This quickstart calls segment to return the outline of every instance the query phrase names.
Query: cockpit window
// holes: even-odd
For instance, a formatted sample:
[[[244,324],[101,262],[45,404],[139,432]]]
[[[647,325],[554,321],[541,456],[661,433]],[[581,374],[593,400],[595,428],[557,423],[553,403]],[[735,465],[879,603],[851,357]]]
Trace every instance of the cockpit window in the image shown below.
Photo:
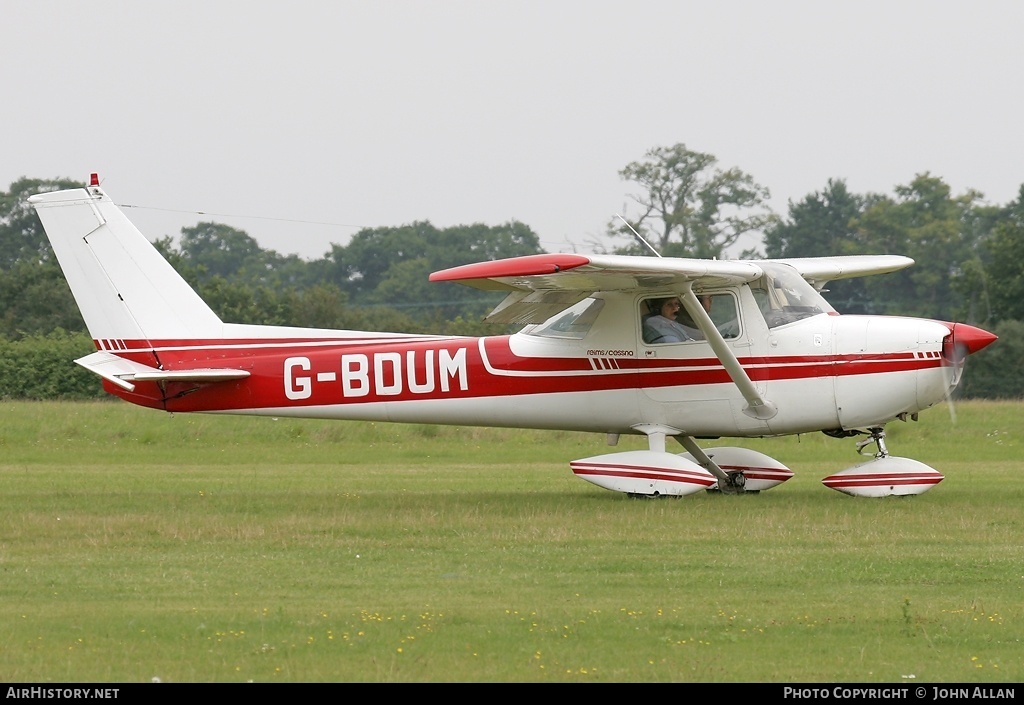
[[[751,283],[750,288],[769,328],[773,328],[819,314],[835,312],[834,310],[817,291],[792,268],[785,265],[760,263],[766,274],[760,279]]]
[[[642,325],[642,337],[645,343],[654,345],[705,340],[705,336],[699,325],[681,303],[678,297],[645,299],[640,305],[640,314]],[[736,338],[739,333],[736,299],[730,294],[701,292],[696,297],[724,339]]]
[[[524,329],[523,333],[536,336],[575,339],[581,339],[588,333],[604,305],[604,299],[587,298],[553,316],[542,324]]]

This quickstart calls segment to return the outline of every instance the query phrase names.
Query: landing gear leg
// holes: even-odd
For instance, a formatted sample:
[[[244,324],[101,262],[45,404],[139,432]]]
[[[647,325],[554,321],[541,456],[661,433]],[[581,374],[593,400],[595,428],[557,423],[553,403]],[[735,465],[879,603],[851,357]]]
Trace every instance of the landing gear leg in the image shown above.
[[[890,456],[884,440],[886,435],[883,427],[873,427],[868,429],[869,437],[856,443],[857,452],[862,455],[870,455],[872,454],[863,452],[864,448],[874,443],[877,448],[877,452],[873,454],[875,458],[884,458]]]

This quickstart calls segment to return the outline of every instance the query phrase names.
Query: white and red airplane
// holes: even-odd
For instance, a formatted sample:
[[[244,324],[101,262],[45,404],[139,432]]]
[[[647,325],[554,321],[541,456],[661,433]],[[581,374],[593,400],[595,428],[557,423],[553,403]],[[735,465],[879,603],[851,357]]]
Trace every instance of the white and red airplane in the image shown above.
[[[919,412],[947,399],[960,380],[965,357],[994,342],[995,335],[965,324],[903,317],[839,315],[819,293],[827,281],[896,271],[914,263],[907,257],[885,255],[738,261],[605,255],[543,254],[466,265],[434,273],[429,278],[508,293],[486,320],[502,324],[526,324],[517,334],[477,338],[250,325],[223,322],[121,212],[100,187],[96,174],[87,188],[37,194],[31,198],[98,351],[74,361],[102,377],[105,390],[133,403],[170,412],[214,412],[250,415],[552,429],[603,433],[614,447],[622,434],[645,434],[650,449],[605,453],[569,462],[574,474],[599,486],[634,496],[687,495],[703,490],[733,493],[769,490],[793,476],[792,470],[769,456],[744,447],[701,447],[695,439],[767,437],[820,431],[835,437],[866,435],[856,450],[875,444],[872,459],[825,478],[822,484],[848,494],[873,497],[921,494],[944,479],[938,471],[915,460],[890,455],[883,440],[888,421],[916,419]],[[665,298],[680,300],[690,335],[683,342],[645,341],[644,322]],[[674,437],[687,452],[666,451],[666,438]]]

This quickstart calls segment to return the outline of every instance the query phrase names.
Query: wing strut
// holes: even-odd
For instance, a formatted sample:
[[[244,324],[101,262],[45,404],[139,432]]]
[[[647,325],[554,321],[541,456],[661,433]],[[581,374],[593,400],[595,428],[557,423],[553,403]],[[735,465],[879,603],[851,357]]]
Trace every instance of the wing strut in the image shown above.
[[[728,474],[704,452],[702,448],[697,444],[691,436],[679,435],[675,435],[676,440],[693,456],[697,463],[717,477],[721,481],[728,482],[729,478]]]
[[[729,494],[738,494],[745,492],[746,478],[742,471],[737,471],[730,473],[723,470],[695,441],[691,436],[676,435],[676,440],[683,445],[698,464],[720,480],[716,487],[719,491]]]
[[[713,351],[748,404],[743,410],[744,414],[762,420],[772,419],[777,413],[776,405],[762,397],[704,308],[698,300],[692,288],[692,282],[686,282],[680,298],[687,311],[703,333]]]

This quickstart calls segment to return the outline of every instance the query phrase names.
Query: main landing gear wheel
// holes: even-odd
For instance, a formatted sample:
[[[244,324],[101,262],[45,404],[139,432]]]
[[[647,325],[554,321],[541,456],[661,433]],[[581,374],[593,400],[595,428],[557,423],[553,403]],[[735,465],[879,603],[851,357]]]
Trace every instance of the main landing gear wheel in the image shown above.
[[[720,492],[724,494],[743,494],[747,493],[746,486],[746,477],[742,471],[736,471],[732,472],[727,472],[727,480],[720,480],[714,488],[709,488],[708,492]],[[756,493],[755,490],[750,493]]]

